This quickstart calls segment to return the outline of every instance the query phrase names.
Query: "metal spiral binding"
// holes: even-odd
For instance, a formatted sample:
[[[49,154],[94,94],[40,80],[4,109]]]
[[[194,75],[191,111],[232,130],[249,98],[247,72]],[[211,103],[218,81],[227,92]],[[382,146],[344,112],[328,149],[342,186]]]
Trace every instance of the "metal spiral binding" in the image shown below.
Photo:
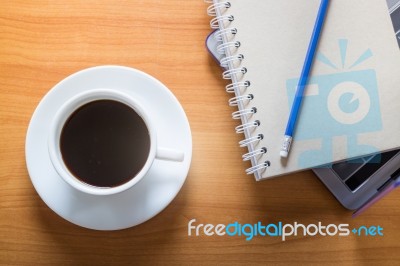
[[[228,1],[223,1],[203,0],[207,3],[213,4],[207,8],[207,14],[214,17],[210,22],[211,28],[216,29],[215,38],[217,42],[221,42],[217,48],[218,53],[226,56],[220,60],[220,66],[228,69],[222,73],[223,79],[231,79],[232,83],[224,87],[228,93],[234,93],[235,97],[229,99],[229,106],[238,106],[239,110],[232,113],[232,118],[241,120],[243,123],[235,128],[236,132],[240,134],[243,133],[247,137],[239,142],[240,147],[248,147],[250,151],[242,156],[244,161],[252,161],[253,166],[246,170],[246,174],[255,174],[260,177],[261,173],[270,167],[270,162],[266,161],[256,164],[267,152],[267,147],[255,148],[264,137],[261,133],[254,135],[261,123],[253,117],[257,112],[257,107],[246,107],[254,98],[253,94],[246,92],[251,85],[251,82],[244,79],[247,72],[247,67],[240,66],[244,60],[244,55],[236,52],[240,50],[241,43],[235,39],[238,30],[231,24],[235,19],[233,15],[224,13],[233,5]]]
[[[244,154],[242,157],[243,161],[247,161],[253,159],[251,158],[259,157],[259,156],[264,154],[268,151],[267,150],[265,147],[261,147],[263,148]]]
[[[250,85],[251,84],[250,81],[246,81],[242,82],[236,82],[229,84],[225,87],[226,91],[226,92],[231,93],[235,93],[235,90],[240,91],[246,90]]]
[[[253,136],[251,137],[243,140],[239,142],[240,147],[245,147],[252,143],[258,142],[264,138],[263,134],[259,134],[255,136]]]
[[[243,124],[240,125],[235,128],[236,132],[236,133],[241,134],[239,133],[243,133],[246,131],[244,130],[253,129],[259,126],[260,124],[259,120],[255,120],[257,121],[250,122]]]
[[[235,112],[232,113],[232,118],[235,119],[240,119],[244,116],[248,116],[253,114],[257,112],[257,109],[255,107],[251,107],[253,108],[239,110]]]
[[[241,44],[239,41],[234,41],[230,42],[226,42],[221,44],[217,46],[217,52],[220,54],[225,54],[225,50],[229,48],[239,48]]]
[[[231,35],[232,36],[236,34],[237,33],[237,29],[235,28],[226,28],[222,30],[217,30],[217,31],[214,35],[214,37],[217,42],[221,42],[223,41],[223,37],[221,36],[227,36]]]
[[[262,163],[247,169],[246,168],[246,172],[248,175],[253,174],[256,172],[261,171],[259,170],[264,170],[270,166],[270,162],[268,161],[266,161]]]
[[[217,15],[216,10],[218,9],[222,11],[223,12],[222,10],[225,10],[231,7],[231,5],[229,1],[225,1],[223,2],[215,3],[211,5],[207,8],[207,14],[210,16],[215,16]]]
[[[240,102],[243,102],[252,100],[255,97],[251,94],[246,94],[248,95],[242,95],[234,97],[230,99],[229,100],[229,106],[238,106]]]
[[[240,63],[244,58],[245,57],[241,54],[237,54],[239,55],[228,56],[230,57],[225,57],[220,60],[220,63],[221,67],[227,67],[229,66],[229,62],[235,63],[233,62],[238,62]]]
[[[243,67],[239,67],[241,68],[236,68],[227,70],[223,72],[222,77],[223,75],[223,79],[232,79],[232,75],[243,74],[247,73],[247,68]]]
[[[232,15],[224,15],[215,17],[210,21],[210,25],[212,29],[219,29],[219,27],[220,23],[229,22],[235,21],[234,20],[234,16]]]

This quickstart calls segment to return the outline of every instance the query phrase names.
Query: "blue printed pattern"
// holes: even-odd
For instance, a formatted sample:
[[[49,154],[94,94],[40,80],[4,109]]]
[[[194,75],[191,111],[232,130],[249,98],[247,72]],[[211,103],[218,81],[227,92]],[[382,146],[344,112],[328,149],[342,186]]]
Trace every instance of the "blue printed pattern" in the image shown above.
[[[328,57],[321,53],[317,54],[317,60],[334,69],[336,73],[327,75],[314,76],[309,79],[307,90],[311,89],[312,91],[306,91],[303,104],[294,137],[295,141],[321,139],[321,150],[308,150],[300,154],[298,162],[300,167],[309,168],[318,163],[322,164],[327,161],[333,161],[333,150],[332,141],[333,137],[342,136],[347,136],[347,150],[349,158],[361,153],[366,154],[378,152],[377,148],[367,145],[361,145],[357,143],[357,135],[363,133],[381,131],[382,125],[376,71],[372,69],[355,71],[351,70],[373,56],[372,52],[369,48],[353,63],[348,64],[346,60],[348,40],[342,38],[339,43],[341,68],[334,64]],[[289,107],[294,99],[298,78],[288,79],[286,84]]]

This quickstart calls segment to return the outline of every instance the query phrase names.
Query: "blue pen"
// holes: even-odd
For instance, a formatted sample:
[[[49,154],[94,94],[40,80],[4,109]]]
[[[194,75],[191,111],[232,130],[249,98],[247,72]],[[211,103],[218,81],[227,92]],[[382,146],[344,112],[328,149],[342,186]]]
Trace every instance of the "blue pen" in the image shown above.
[[[294,130],[302,101],[305,87],[306,87],[312,65],[314,57],[318,44],[319,39],[323,26],[329,4],[329,0],[321,0],[321,2],[313,31],[305,59],[303,67],[298,84],[293,104],[291,110],[286,129],[283,144],[281,148],[280,155],[281,157],[286,158],[289,153],[293,135]]]

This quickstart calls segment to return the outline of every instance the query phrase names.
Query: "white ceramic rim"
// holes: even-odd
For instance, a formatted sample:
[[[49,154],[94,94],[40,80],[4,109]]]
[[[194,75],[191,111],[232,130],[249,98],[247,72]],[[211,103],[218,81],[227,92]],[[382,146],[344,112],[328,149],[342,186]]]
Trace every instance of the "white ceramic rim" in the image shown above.
[[[130,96],[122,92],[112,89],[96,89],[78,94],[66,102],[60,107],[51,123],[48,141],[48,146],[49,156],[55,169],[65,182],[74,188],[85,193],[95,195],[110,195],[122,192],[130,188],[139,182],[143,178],[150,168],[155,158],[156,150],[156,134],[155,129],[151,123],[150,120],[142,106],[134,99]],[[87,184],[81,181],[72,174],[65,165],[60,151],[59,140],[62,129],[65,123],[72,113],[80,107],[88,103],[97,100],[114,100],[126,104],[138,113],[144,121],[148,129],[150,140],[150,150],[146,162],[140,171],[132,179],[125,183],[115,187],[98,187]]]

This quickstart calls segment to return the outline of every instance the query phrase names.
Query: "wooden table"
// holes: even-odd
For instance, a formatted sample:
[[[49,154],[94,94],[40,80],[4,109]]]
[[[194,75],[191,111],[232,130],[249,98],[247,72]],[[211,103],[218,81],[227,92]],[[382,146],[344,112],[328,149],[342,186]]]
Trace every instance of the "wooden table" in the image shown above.
[[[117,1],[75,1],[2,1],[0,8],[0,243],[0,264],[34,265],[45,264],[58,265],[109,264],[217,264],[222,265],[243,264],[367,264],[400,264],[400,210],[399,205],[400,193],[393,193],[356,219],[339,204],[320,181],[309,171],[257,183],[242,172],[250,165],[241,162],[242,149],[237,146],[240,137],[232,132],[237,123],[230,118],[231,109],[226,105],[229,97],[224,90],[225,83],[221,78],[221,71],[208,54],[204,46],[205,37],[211,31],[204,1],[155,0]],[[106,64],[125,65],[145,71],[165,83],[182,103],[190,122],[193,139],[193,158],[190,173],[180,193],[168,207],[154,218],[133,228],[119,231],[103,232],[81,228],[64,220],[47,207],[33,188],[26,169],[24,153],[25,135],[31,115],[42,97],[60,80],[74,72],[88,67]],[[198,223],[226,224],[236,221],[241,223],[274,222],[311,224],[320,221],[325,224],[349,223],[351,227],[378,225],[384,228],[384,237],[357,237],[351,234],[347,237],[299,236],[283,241],[276,237],[257,237],[247,242],[244,237],[214,236],[188,236],[188,221],[196,219]]]

